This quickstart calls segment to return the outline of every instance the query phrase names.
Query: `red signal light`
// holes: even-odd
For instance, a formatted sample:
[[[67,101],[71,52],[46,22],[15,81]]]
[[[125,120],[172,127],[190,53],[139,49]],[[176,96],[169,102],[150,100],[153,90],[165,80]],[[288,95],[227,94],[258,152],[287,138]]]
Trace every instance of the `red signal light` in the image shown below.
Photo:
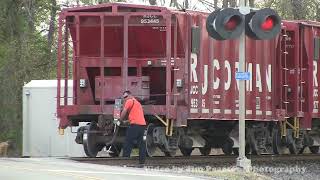
[[[254,39],[257,40],[266,40],[271,39],[275,37],[280,33],[281,29],[281,19],[277,13],[273,10],[269,8],[265,8],[263,9],[255,11],[255,9],[245,16],[245,32],[249,37]]]
[[[274,28],[274,23],[275,23],[273,18],[269,16],[270,17],[267,17],[265,21],[261,24],[261,29],[265,31],[269,31],[272,30],[273,26]]]
[[[239,37],[244,30],[244,20],[245,22],[244,16],[240,13],[238,9],[229,8],[225,8],[223,9],[218,9],[211,13],[210,14],[207,19],[206,24],[206,28],[209,36],[217,40],[221,40],[234,39]]]
[[[236,29],[239,23],[240,20],[241,22],[241,19],[237,16],[232,16],[225,24],[224,26],[227,31],[232,31]]]

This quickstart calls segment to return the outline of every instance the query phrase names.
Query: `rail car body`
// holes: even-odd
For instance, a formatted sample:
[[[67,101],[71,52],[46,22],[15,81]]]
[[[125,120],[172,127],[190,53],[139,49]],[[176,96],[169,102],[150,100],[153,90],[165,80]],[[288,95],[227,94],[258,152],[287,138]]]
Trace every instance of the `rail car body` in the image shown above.
[[[147,149],[149,156],[153,154],[155,147],[159,147],[167,155],[174,155],[178,148],[185,155],[189,155],[194,148],[200,148],[201,154],[209,154],[212,147],[221,147],[226,154],[237,153],[238,103],[238,82],[235,78],[235,74],[238,70],[238,40],[216,41],[209,37],[206,28],[207,13],[191,11],[179,11],[162,7],[112,3],[92,6],[64,9],[59,15],[58,50],[58,86],[57,113],[60,120],[60,128],[78,125],[80,121],[90,123],[79,129],[76,142],[83,144],[88,156],[94,156],[105,146],[110,147],[116,156],[123,142],[125,127],[117,127],[112,122],[121,105],[119,98],[124,90],[129,90],[142,102],[148,125]],[[319,97],[320,69],[319,65],[320,37],[320,23],[305,21],[283,21],[281,34],[275,39],[258,41],[246,38],[246,67],[251,76],[246,85],[247,151],[253,153],[261,153],[266,152],[281,153],[287,148],[294,154],[308,146],[314,153],[319,149],[320,141],[318,128],[320,124]],[[72,78],[74,82],[73,97],[73,104],[68,104],[68,93],[60,88],[62,80],[67,80]],[[68,81],[63,81],[66,90],[68,87]]]

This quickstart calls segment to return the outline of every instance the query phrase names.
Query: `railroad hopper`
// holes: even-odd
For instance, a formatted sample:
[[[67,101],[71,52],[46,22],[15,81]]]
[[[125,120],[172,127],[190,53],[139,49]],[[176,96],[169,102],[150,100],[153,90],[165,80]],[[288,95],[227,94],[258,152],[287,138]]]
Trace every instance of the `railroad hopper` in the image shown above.
[[[209,154],[212,148],[221,148],[225,154],[237,153],[238,143],[238,82],[235,78],[235,74],[238,69],[238,40],[216,41],[209,37],[206,28],[207,13],[191,11],[179,11],[163,7],[110,3],[100,5],[65,9],[60,13],[58,37],[58,64],[57,113],[60,120],[59,128],[63,129],[68,126],[78,126],[80,122],[87,122],[87,125],[80,127],[77,132],[76,142],[83,145],[87,156],[94,157],[105,147],[110,150],[110,156],[118,156],[124,141],[126,126],[115,126],[112,121],[119,115],[122,104],[120,97],[124,90],[130,90],[143,106],[145,117],[148,122],[147,131],[147,154],[152,157],[157,147],[166,155],[173,156],[179,148],[182,154],[188,156],[197,147],[203,155]],[[247,38],[246,45],[246,66],[251,75],[250,80],[246,82],[246,131],[247,152],[255,154],[266,153],[283,153],[288,147],[291,153],[296,153],[309,145],[314,152],[319,148],[317,131],[310,129],[317,126],[315,118],[319,117],[317,96],[312,96],[318,89],[315,73],[319,57],[319,28],[309,22],[290,22],[284,21],[281,35],[272,40],[257,41]],[[68,83],[67,79],[74,79],[73,97],[69,97],[67,91]],[[73,104],[68,104],[68,98],[73,98]],[[60,90],[62,81],[66,90]],[[313,47],[318,47],[317,52]]]

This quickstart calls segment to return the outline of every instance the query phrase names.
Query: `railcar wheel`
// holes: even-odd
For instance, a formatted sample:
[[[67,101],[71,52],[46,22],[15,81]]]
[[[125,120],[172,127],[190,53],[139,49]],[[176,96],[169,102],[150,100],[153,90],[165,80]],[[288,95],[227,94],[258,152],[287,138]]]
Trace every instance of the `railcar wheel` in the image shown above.
[[[170,152],[166,151],[164,151],[162,152],[166,155],[164,156],[170,157],[174,157],[176,155],[176,151],[168,151]]]
[[[316,154],[318,154],[319,150],[319,146],[310,146],[309,148],[311,153]]]
[[[250,146],[247,144],[245,147],[245,153],[247,156],[250,152]],[[239,155],[239,148],[232,148],[232,151],[234,155]]]
[[[153,130],[155,127],[155,125],[151,123],[147,126],[147,131],[146,144],[146,148],[147,154],[150,158],[151,157],[153,156],[155,152],[157,147],[153,140]]]
[[[206,156],[208,156],[211,152],[211,147],[207,145],[204,147],[199,148],[199,150],[201,154],[201,155]]]
[[[288,140],[288,147],[291,154],[299,154],[303,153],[304,147],[302,144],[301,139],[297,138],[294,138],[293,134],[293,130],[289,129],[291,130],[288,130],[287,136]]]
[[[103,145],[96,144],[96,138],[97,134],[90,131],[94,131],[98,130],[98,128],[95,123],[90,123],[89,126],[88,124],[84,130],[83,139],[83,145],[85,153],[88,157],[96,157],[98,152],[105,146]]]
[[[111,145],[110,151],[109,154],[111,157],[118,157],[120,154],[122,147],[121,145],[117,144],[115,145]]]
[[[180,147],[180,150],[183,156],[191,156],[193,149],[194,148],[184,148]]]
[[[229,155],[231,155],[233,151],[233,147],[234,143],[232,139],[230,138],[226,139],[226,140],[222,147],[222,152],[223,150],[224,154]]]
[[[280,154],[280,155],[285,153],[286,147],[283,143],[282,140],[279,130],[280,129],[275,129],[273,132],[272,143],[273,141],[272,146],[274,154]]]
[[[259,148],[257,144],[257,139],[256,141],[255,137],[251,136],[250,138],[251,140],[250,144],[251,152],[252,155],[260,155],[261,154],[261,150]]]
[[[232,148],[233,154],[235,155],[239,155],[239,148]]]
[[[290,154],[298,154],[298,151],[295,143],[291,143],[293,144],[289,144],[289,146],[288,146]]]

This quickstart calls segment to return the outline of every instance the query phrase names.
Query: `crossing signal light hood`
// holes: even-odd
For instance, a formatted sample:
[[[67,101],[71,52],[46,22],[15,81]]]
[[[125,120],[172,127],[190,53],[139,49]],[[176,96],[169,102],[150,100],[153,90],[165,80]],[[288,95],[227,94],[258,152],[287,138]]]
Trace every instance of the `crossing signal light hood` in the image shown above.
[[[250,13],[246,15],[245,19],[246,23],[245,22],[246,26],[245,32],[246,30],[246,35],[250,37],[251,38],[258,40],[271,39],[275,37],[276,35],[280,33],[281,27],[281,20],[277,13],[273,10],[269,8],[265,8],[257,11],[253,11]]]
[[[206,28],[209,36],[217,40],[235,39],[240,37],[241,33],[245,30],[246,35],[254,39],[258,40],[271,39],[275,37],[280,32],[281,28],[281,20],[277,13],[273,10],[269,8],[265,8],[260,10],[253,10],[248,14],[244,16],[240,13],[238,9],[228,8],[223,9],[219,9],[211,13],[208,17],[206,23]]]
[[[206,28],[209,35],[211,37],[217,40],[221,40],[234,39],[239,37],[243,31],[244,20],[244,16],[236,9],[231,8],[227,8],[225,9],[219,9],[211,13],[208,17],[206,23]]]

